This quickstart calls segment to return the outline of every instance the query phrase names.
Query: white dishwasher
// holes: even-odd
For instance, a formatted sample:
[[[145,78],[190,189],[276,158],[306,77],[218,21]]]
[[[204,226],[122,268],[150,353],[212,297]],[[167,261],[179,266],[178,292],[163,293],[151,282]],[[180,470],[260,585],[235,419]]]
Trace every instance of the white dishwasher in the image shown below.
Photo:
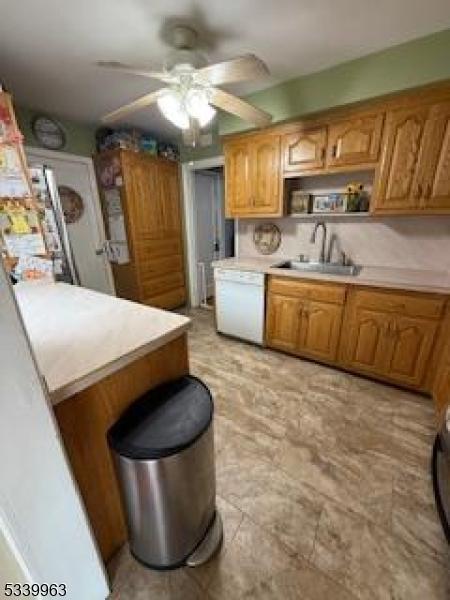
[[[216,312],[217,328],[219,332],[259,344],[263,343],[265,300],[265,291],[264,287],[265,275],[261,273],[231,269],[216,268],[214,272],[216,295]]]

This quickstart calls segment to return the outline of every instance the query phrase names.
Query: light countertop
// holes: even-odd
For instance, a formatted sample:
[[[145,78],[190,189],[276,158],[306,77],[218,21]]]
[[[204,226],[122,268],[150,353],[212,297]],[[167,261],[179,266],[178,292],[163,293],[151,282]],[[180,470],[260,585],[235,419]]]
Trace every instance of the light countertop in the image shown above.
[[[289,258],[279,257],[265,257],[252,257],[230,258],[213,262],[213,268],[222,268],[235,269],[303,279],[336,282],[364,286],[381,287],[433,293],[450,294],[450,273],[446,271],[433,271],[367,266],[363,266],[357,276],[346,276],[296,271],[291,269],[273,268]]]
[[[39,368],[46,381],[53,405],[90,386],[141,357],[157,349],[183,334],[188,329],[190,321],[187,317],[63,283],[24,282],[15,286],[15,293]]]

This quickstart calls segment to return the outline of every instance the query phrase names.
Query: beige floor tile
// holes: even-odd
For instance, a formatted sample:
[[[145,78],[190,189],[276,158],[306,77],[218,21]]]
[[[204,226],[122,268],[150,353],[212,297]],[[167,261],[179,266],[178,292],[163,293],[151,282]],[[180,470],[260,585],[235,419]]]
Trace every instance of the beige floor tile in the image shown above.
[[[312,563],[318,568],[350,589],[362,600],[446,600],[450,591],[450,573],[448,565],[435,561],[387,531],[355,515],[330,504],[326,507],[321,516],[312,559]]]
[[[295,568],[288,569],[260,583],[244,594],[243,598],[247,600],[322,600],[326,599],[335,600],[357,600],[353,594],[342,586],[326,576],[320,571],[311,566],[306,563],[302,563]]]
[[[287,568],[296,564],[294,560],[290,558],[281,544],[273,537],[267,534],[245,516],[235,537],[226,552],[215,565],[214,573],[208,588],[209,594],[214,598],[222,600],[228,600],[240,598],[260,582],[283,571]]]
[[[256,455],[242,450],[239,446],[227,448],[219,458],[217,468],[218,489],[220,494],[238,507],[256,523],[263,527],[285,544],[287,550],[292,554],[308,558],[312,552],[316,530],[322,506],[320,496],[311,487],[298,484],[272,464],[260,460]]]

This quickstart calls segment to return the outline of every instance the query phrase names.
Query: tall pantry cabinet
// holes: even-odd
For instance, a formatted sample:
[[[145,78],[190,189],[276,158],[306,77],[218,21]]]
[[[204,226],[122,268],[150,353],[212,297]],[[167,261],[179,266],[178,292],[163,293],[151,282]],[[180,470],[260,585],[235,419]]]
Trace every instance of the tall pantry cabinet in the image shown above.
[[[186,296],[178,163],[129,150],[112,150],[97,155],[94,160],[96,168],[107,234],[112,247],[121,249],[121,243],[127,250],[112,264],[117,296],[169,310],[185,304]],[[127,241],[117,243],[118,237],[122,237]]]

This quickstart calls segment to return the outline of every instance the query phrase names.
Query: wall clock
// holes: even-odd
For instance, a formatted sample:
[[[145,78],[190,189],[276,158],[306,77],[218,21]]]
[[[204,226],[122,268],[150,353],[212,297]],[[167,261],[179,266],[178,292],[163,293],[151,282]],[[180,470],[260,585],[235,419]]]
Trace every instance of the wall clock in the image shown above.
[[[44,147],[53,150],[60,150],[65,146],[66,138],[63,128],[58,122],[51,118],[44,115],[37,115],[32,122],[32,130],[35,137],[40,144]]]

